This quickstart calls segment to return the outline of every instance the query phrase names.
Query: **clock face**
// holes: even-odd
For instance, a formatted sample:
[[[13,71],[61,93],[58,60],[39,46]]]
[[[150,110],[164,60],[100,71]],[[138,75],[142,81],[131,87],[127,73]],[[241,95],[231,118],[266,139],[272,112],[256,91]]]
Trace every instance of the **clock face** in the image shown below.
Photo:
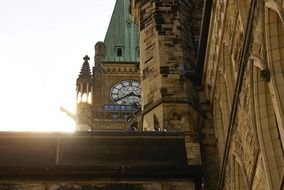
[[[140,105],[141,95],[141,91],[140,82],[135,80],[123,80],[119,82],[115,84],[114,84],[110,90],[110,96],[113,101],[118,104],[122,104],[129,105],[133,104]]]

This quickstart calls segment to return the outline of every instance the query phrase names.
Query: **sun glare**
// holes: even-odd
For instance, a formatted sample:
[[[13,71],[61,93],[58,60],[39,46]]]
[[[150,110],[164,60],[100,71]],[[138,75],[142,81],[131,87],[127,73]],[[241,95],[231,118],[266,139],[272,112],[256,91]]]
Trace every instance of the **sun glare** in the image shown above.
[[[71,104],[69,105],[64,104],[65,109],[69,111],[69,116],[65,113],[60,110],[60,103],[54,102],[48,102],[48,101],[40,103],[36,100],[32,101],[28,101],[25,103],[17,104],[20,105],[17,109],[13,106],[6,110],[6,112],[1,115],[5,117],[2,117],[1,120],[0,131],[15,131],[21,132],[25,131],[36,132],[75,132],[75,121],[70,115],[74,114],[74,105]]]
[[[16,1],[21,6],[16,6],[14,1],[5,0],[0,2],[0,21],[1,25],[0,36],[0,61],[1,65],[0,76],[0,84],[2,91],[0,94],[0,131],[56,131],[71,132],[75,130],[75,123],[74,118],[70,117],[75,112],[76,96],[75,82],[81,67],[83,54],[92,56],[94,52],[93,48],[94,42],[100,41],[104,38],[115,1],[116,0],[93,1],[83,3],[80,1],[58,1],[54,0],[46,1]],[[91,96],[86,94],[78,101],[91,102]],[[69,114],[66,114],[60,110],[61,106],[67,109]],[[96,29],[98,25],[100,30]],[[86,3],[90,5],[86,7]]]

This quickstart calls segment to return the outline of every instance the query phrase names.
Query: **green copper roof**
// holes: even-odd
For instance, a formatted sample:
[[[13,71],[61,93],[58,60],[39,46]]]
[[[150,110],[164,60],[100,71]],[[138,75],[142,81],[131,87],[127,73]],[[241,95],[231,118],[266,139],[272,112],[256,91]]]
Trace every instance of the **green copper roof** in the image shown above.
[[[114,9],[108,29],[105,38],[104,43],[106,48],[105,57],[105,61],[124,62],[134,62],[138,61],[139,52],[138,30],[137,26],[134,24],[133,19],[129,12],[129,8],[130,0],[117,0]]]

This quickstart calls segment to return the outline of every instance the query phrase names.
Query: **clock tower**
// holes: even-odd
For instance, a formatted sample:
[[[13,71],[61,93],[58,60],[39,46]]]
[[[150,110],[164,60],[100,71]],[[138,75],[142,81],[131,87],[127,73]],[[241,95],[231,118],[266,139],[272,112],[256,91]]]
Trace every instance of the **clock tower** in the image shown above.
[[[87,97],[92,99],[83,103],[89,106],[82,106],[80,100],[77,104],[78,130],[127,130],[128,128],[127,120],[129,116],[140,108],[141,92],[139,72],[139,45],[137,29],[129,12],[129,0],[118,0],[116,3],[105,38],[103,42],[97,42],[95,46],[95,52],[94,65],[92,68],[92,73],[89,81],[91,94]],[[77,87],[77,94],[82,94],[81,89]],[[90,116],[92,117],[87,117],[86,113]]]

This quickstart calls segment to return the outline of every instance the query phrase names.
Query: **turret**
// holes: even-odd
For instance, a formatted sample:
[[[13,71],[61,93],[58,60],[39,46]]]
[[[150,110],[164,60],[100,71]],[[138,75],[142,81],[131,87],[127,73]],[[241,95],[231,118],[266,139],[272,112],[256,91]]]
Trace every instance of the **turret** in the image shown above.
[[[92,93],[93,89],[92,84],[92,77],[90,69],[89,62],[87,62],[91,59],[87,55],[82,59],[84,59],[84,63],[83,64],[79,75],[77,79],[76,87],[77,95],[77,107],[76,112],[78,120],[77,123],[77,129],[80,130],[90,130],[92,125]]]
[[[103,42],[97,42],[95,46],[95,63],[98,63],[104,60],[105,54],[105,46]]]

